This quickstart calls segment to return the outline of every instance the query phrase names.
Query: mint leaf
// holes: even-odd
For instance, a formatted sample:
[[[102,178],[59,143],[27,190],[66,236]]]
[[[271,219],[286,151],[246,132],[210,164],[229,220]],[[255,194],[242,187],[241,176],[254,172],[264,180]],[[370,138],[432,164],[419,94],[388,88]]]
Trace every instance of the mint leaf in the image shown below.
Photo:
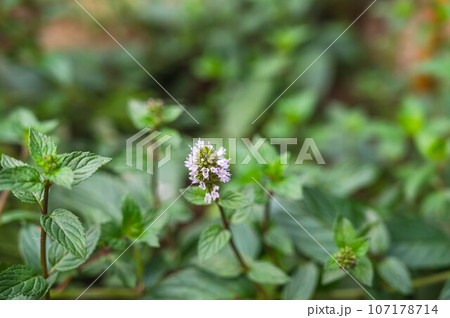
[[[163,107],[163,122],[166,124],[174,121],[181,115],[183,111],[182,110],[178,105],[170,105],[172,106],[167,106]]]
[[[208,205],[208,203],[204,201],[206,190],[204,190],[196,186],[192,186],[187,189],[182,189],[180,190],[186,200],[190,203],[196,205]]]
[[[22,227],[19,233],[19,251],[22,256],[25,263],[26,264],[38,271],[40,271],[41,267],[40,258],[40,227],[33,225],[28,225],[23,227]],[[47,247],[50,245],[47,241]]]
[[[74,174],[70,167],[61,167],[54,170],[50,173],[44,173],[44,177],[49,180],[53,183],[64,187],[70,190],[73,183],[74,178]]]
[[[247,275],[250,280],[263,284],[267,284],[278,285],[285,284],[290,278],[280,269],[274,265],[266,261],[257,261],[250,265],[250,269]]]
[[[50,215],[41,215],[41,224],[47,234],[66,249],[69,252],[80,259],[84,259],[86,255],[86,235],[83,227],[77,216],[65,209],[57,209]]]
[[[45,169],[47,164],[51,163],[52,158],[56,157],[56,153],[57,149],[56,145],[53,140],[49,137],[43,134],[32,129],[30,129],[29,132],[28,145],[31,156],[37,165]]]
[[[74,175],[72,185],[75,185],[87,179],[93,174],[102,166],[108,163],[112,158],[103,157],[93,153],[77,151],[75,152],[63,154],[58,156],[58,161],[62,167],[68,167],[72,170]]]
[[[0,174],[0,191],[5,190],[21,191],[30,192],[42,190],[43,186],[41,182],[39,172],[35,169],[29,166],[19,166],[17,167],[1,169]]]
[[[269,246],[273,247],[274,249],[278,250],[287,255],[291,255],[294,251],[294,247],[291,239],[288,235],[282,228],[278,227],[272,226],[264,237],[265,243]]]
[[[55,270],[62,272],[67,271],[78,268],[81,265],[91,256],[95,249],[97,245],[98,241],[100,237],[101,231],[99,226],[94,226],[89,228],[86,232],[86,238],[87,250],[85,259],[80,259],[69,253],[59,244],[54,241],[48,250],[48,258],[49,262],[52,266],[51,271]]]
[[[43,189],[37,192],[29,192],[14,190],[12,190],[13,195],[22,202],[26,203],[31,204],[41,203],[43,199],[44,191]]]
[[[198,247],[198,254],[200,261],[206,261],[223,248],[227,244],[231,237],[231,233],[227,230],[218,225],[211,225],[204,230],[201,235],[199,240]]]
[[[343,218],[342,216],[338,216],[335,225],[334,231],[334,235],[335,241],[338,247],[343,248],[350,245],[350,243],[354,241],[356,238],[356,233],[351,223],[347,218]]]
[[[46,288],[46,280],[41,276],[32,268],[26,265],[13,265],[0,273],[0,299],[12,299],[20,297],[28,298],[40,295]]]
[[[412,282],[410,273],[408,269],[405,264],[398,259],[394,257],[389,257],[385,259],[378,265],[377,270],[378,274],[384,279],[386,283],[394,289],[402,294],[406,295],[412,293]]]
[[[373,267],[371,262],[370,259],[365,256],[358,259],[358,262],[355,268],[349,270],[350,274],[352,274],[359,282],[368,286],[372,286],[373,276]]]
[[[128,195],[124,200],[122,204],[122,219],[121,230],[124,235],[130,237],[138,237],[143,232],[144,228],[141,212],[139,207],[135,201]]]
[[[23,166],[27,165],[25,163],[21,161],[11,157],[4,154],[3,154],[1,158],[1,162],[0,163],[3,168],[11,168],[16,167]]]
[[[317,266],[313,262],[309,262],[299,267],[290,281],[285,287],[282,294],[282,298],[286,300],[306,300],[310,299],[313,295],[316,288],[319,280],[319,276],[320,272]]]
[[[242,193],[234,191],[226,191],[219,199],[218,204],[224,208],[227,209],[234,210],[241,209],[246,207],[250,204],[249,203],[247,199]]]

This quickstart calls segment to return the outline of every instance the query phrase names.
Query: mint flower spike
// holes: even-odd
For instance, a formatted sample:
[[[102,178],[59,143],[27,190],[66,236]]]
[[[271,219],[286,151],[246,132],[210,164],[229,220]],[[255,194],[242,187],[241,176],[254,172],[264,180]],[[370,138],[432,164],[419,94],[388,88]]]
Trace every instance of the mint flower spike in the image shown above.
[[[231,175],[229,165],[229,160],[224,157],[226,153],[226,149],[223,147],[216,151],[210,143],[206,144],[200,138],[197,143],[191,148],[191,152],[188,156],[185,162],[185,165],[189,170],[190,179],[193,185],[197,185],[202,189],[206,190],[204,201],[208,203],[215,201],[219,198],[219,184],[229,182]]]

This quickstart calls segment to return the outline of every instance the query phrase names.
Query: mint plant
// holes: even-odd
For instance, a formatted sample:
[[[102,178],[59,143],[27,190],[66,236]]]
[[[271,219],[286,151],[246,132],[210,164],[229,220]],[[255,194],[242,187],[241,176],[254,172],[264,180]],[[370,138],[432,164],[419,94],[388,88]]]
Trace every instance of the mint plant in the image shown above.
[[[164,105],[163,101],[158,99],[148,99],[146,102],[134,99],[129,101],[128,106],[128,112],[134,127],[141,130],[147,128],[155,131],[159,131],[164,134],[173,136],[178,135],[177,131],[167,127],[167,125],[176,120],[182,114],[182,109],[177,105]],[[158,191],[158,168],[159,150],[154,148],[151,158],[150,157],[153,167],[153,174],[150,181],[152,197],[153,197],[154,205],[157,209],[161,207],[161,200]]]
[[[243,255],[234,241],[230,224],[230,218],[235,211],[248,208],[252,204],[242,193],[235,191],[227,191],[222,195],[218,194],[220,189],[219,184],[229,182],[231,176],[229,164],[229,160],[224,157],[226,150],[222,146],[217,152],[211,144],[205,144],[201,139],[191,149],[191,153],[189,154],[185,163],[189,170],[189,178],[192,183],[191,187],[181,190],[187,200],[193,204],[202,205],[208,205],[212,203],[218,208],[222,225],[215,224],[211,225],[204,229],[200,236],[198,243],[198,255],[200,262],[205,262],[223,249],[228,243],[234,255],[240,266],[240,272],[246,275],[249,280],[252,281],[255,287],[264,298],[268,298],[269,296],[261,284],[277,285],[286,283],[288,279],[287,275],[277,267],[269,262],[253,260]]]
[[[366,237],[358,235],[350,221],[342,216],[338,216],[335,223],[334,236],[335,242],[339,249],[339,251],[329,258],[329,259],[325,266],[325,270],[323,278],[323,283],[329,283],[342,277],[350,273],[359,281],[363,284],[370,286],[372,285],[373,275],[373,267],[371,261],[366,255],[369,249],[369,242]]]
[[[61,154],[57,154],[57,148],[53,139],[30,128],[28,136],[28,147],[30,155],[36,166],[31,166],[24,162],[5,155],[1,157],[0,190],[10,190],[20,200],[26,203],[34,203],[39,206],[41,213],[40,221],[41,225],[40,238],[40,259],[41,275],[38,275],[33,267],[25,265],[13,265],[0,273],[0,298],[11,299],[23,298],[28,299],[50,298],[50,289],[56,278],[58,270],[71,269],[81,265],[94,250],[99,233],[95,230],[89,230],[89,243],[84,227],[76,215],[66,209],[56,209],[49,214],[49,202],[50,188],[55,184],[69,189],[88,178],[111,159],[88,152],[76,152]],[[47,234],[54,241],[47,249]],[[55,271],[54,276],[49,276],[49,273]],[[48,270],[49,262],[52,267]]]

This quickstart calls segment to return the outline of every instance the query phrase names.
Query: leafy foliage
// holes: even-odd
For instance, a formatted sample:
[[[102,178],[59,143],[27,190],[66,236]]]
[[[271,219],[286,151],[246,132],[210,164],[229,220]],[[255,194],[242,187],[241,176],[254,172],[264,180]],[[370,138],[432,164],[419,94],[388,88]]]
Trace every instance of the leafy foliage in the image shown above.
[[[0,272],[0,299],[12,299],[25,297],[27,299],[36,299],[43,293],[46,287],[46,280],[33,269],[25,265],[14,265]]]

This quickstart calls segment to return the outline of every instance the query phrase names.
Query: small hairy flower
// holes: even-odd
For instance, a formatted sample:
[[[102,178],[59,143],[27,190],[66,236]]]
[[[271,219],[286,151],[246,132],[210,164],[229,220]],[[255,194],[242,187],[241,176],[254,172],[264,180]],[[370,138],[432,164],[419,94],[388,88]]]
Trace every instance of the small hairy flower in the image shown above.
[[[346,246],[346,247],[340,250],[335,256],[336,261],[338,262],[341,267],[347,270],[352,269],[356,266],[358,262],[353,250],[350,247]]]
[[[210,143],[206,144],[200,138],[197,143],[191,148],[191,152],[188,156],[185,162],[185,166],[189,169],[189,178],[193,184],[197,185],[202,189],[206,190],[206,194],[204,200],[208,203],[219,198],[219,184],[229,182],[231,174],[229,170],[229,160],[224,157],[226,153],[226,149],[222,147],[216,151]]]

